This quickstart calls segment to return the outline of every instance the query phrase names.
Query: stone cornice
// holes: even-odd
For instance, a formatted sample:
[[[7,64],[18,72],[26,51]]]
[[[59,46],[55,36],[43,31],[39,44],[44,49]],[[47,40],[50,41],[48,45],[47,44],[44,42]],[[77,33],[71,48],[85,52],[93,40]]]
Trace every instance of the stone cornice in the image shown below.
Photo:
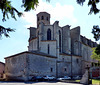
[[[35,39],[37,39],[37,37],[33,38],[28,40],[29,42]]]
[[[57,40],[40,40],[43,42],[52,42]]]
[[[58,58],[55,56],[53,56],[45,53],[39,52],[32,51],[34,52],[27,51],[25,51],[20,53],[10,56],[3,58],[6,59],[18,56],[19,55],[26,54],[24,53],[31,54],[39,55],[51,58]]]

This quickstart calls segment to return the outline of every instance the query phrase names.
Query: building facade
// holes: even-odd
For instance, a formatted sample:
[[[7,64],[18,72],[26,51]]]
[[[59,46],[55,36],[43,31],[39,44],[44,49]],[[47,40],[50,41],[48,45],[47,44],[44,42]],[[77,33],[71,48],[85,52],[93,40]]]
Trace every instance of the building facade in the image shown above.
[[[80,34],[80,28],[79,26],[72,29],[71,30],[69,25],[62,27],[59,26],[59,21],[55,21],[53,25],[50,24],[50,14],[46,12],[41,12],[37,14],[37,28],[33,27],[27,28],[30,30],[30,34],[29,41],[28,51],[23,52],[15,55],[10,56],[5,58],[6,64],[6,75],[8,79],[13,78],[18,79],[29,80],[33,77],[31,76],[39,76],[52,75],[56,77],[67,76],[73,76],[80,75],[84,74],[85,70],[85,68],[87,65],[91,67],[91,63],[96,62],[95,60],[91,59],[92,49],[92,48],[97,46],[97,44],[89,39],[86,38]]]
[[[4,78],[5,68],[5,63],[1,62],[0,63],[0,78]]]

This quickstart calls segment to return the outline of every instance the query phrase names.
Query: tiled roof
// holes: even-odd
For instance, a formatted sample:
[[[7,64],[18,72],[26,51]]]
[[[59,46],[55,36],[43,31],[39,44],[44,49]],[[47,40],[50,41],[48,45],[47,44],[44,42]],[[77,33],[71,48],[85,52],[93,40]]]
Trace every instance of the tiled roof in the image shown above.
[[[5,65],[6,64],[0,61],[0,63]]]

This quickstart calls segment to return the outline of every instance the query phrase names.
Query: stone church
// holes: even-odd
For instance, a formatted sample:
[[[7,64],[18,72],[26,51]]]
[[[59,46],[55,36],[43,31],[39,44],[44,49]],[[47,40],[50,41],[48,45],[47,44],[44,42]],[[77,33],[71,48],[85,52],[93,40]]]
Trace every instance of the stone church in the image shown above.
[[[97,62],[90,57],[92,53],[92,48],[97,46],[96,42],[94,42],[89,39],[88,39],[80,34],[80,28],[79,26],[72,29],[71,30],[69,25],[62,27],[59,26],[59,21],[55,21],[51,26],[50,21],[50,14],[46,12],[41,12],[37,14],[37,28],[33,27],[27,28],[31,31],[30,32],[28,51],[27,51],[10,56],[5,58],[5,70],[6,78],[9,79],[14,79],[25,80],[25,81],[29,80],[34,76],[42,76],[49,75],[57,77],[66,76],[73,76],[80,75],[84,74],[85,70],[85,68],[87,65],[91,67],[91,63],[93,63]]]

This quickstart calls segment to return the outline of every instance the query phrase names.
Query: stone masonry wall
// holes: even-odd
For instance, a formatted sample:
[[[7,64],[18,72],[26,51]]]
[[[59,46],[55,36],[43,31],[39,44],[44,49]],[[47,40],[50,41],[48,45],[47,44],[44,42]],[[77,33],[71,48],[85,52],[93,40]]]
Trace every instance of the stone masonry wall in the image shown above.
[[[72,76],[75,76],[83,74],[82,73],[82,66],[81,57],[79,56],[72,56]]]
[[[71,57],[66,55],[60,55],[57,63],[57,76],[60,77],[67,76],[71,76]]]
[[[32,51],[32,50],[35,51],[37,50],[37,38],[34,39],[29,42],[29,49],[27,50]]]
[[[26,75],[27,71],[26,69],[27,67],[26,56],[25,52],[24,54],[21,54],[10,58],[6,58],[5,61],[5,68],[6,78],[9,79],[14,79],[23,80],[27,80],[27,73]]]
[[[52,75],[56,77],[56,59],[54,58],[52,58],[44,56],[38,55],[30,54],[28,55],[29,61],[29,68],[28,66],[29,72],[29,79],[30,79],[34,76],[41,76]]]
[[[81,51],[80,53],[80,42],[79,44],[80,40],[80,27],[78,27],[80,26],[76,27],[72,29],[71,29],[70,33],[71,31],[71,48],[72,54],[76,55],[80,55]]]
[[[40,52],[47,53],[48,55],[48,44],[49,46],[49,54],[55,56],[56,56],[56,41],[41,41],[41,48]]]
[[[70,54],[71,48],[71,44],[70,33],[70,29],[68,25],[66,27],[65,25],[62,29],[62,52]]]

